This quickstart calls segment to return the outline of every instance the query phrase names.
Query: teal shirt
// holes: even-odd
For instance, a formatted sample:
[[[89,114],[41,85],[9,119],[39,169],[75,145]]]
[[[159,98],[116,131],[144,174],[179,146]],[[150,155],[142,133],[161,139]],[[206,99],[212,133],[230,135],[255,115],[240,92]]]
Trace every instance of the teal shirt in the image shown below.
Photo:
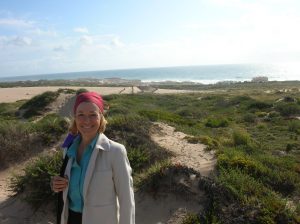
[[[99,135],[97,134],[93,140],[91,142],[85,149],[79,164],[77,162],[77,150],[81,141],[81,137],[79,136],[76,138],[68,150],[67,154],[69,158],[73,158],[73,161],[71,169],[71,174],[69,178],[69,188],[68,192],[69,208],[73,211],[78,212],[82,212],[83,210],[83,189],[85,176],[86,172],[89,162],[90,158],[96,143]]]

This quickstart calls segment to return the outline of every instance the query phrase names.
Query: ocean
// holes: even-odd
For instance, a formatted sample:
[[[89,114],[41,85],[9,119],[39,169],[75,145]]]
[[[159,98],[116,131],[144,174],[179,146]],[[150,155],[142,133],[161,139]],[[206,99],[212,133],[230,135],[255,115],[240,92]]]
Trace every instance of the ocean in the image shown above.
[[[24,81],[29,80],[33,81],[42,80],[51,80],[62,79],[67,80],[95,78],[97,79],[114,78],[119,78],[131,80],[141,80],[142,82],[146,82],[179,81],[177,82],[190,81],[205,84],[211,84],[226,81],[234,81],[238,82],[249,81],[254,77],[261,76],[266,76],[271,81],[300,80],[300,70],[298,66],[261,65],[247,64],[236,64],[234,65],[213,65],[191,66],[166,67],[156,68],[123,69],[113,70],[91,71],[48,74],[24,76],[6,77],[0,77],[0,82],[5,82]]]

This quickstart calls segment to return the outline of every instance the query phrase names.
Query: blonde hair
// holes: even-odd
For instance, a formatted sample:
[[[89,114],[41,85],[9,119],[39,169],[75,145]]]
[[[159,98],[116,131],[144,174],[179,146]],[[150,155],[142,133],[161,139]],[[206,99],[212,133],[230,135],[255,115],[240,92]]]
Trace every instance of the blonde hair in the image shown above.
[[[100,126],[98,130],[98,133],[104,133],[104,132],[106,128],[107,121],[102,113],[100,113]],[[77,135],[79,133],[75,119],[76,118],[72,118],[71,124],[69,128],[69,132],[74,135]]]

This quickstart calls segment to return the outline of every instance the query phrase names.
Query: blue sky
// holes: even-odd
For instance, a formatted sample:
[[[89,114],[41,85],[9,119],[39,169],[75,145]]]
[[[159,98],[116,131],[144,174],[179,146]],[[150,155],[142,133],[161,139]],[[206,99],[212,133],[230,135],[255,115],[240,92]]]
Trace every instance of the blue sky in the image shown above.
[[[81,1],[77,0],[66,0],[62,1],[54,0],[43,1],[33,0],[20,1],[14,0],[0,0],[0,76],[10,76],[111,69],[191,65],[250,63],[284,63],[299,64],[300,60],[300,1],[296,0],[163,0],[114,0],[110,1],[94,0]]]

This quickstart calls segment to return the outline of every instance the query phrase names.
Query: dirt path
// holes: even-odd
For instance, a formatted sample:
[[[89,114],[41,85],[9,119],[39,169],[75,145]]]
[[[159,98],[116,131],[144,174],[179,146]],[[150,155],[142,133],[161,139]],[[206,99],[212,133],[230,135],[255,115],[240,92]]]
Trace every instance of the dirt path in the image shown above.
[[[174,153],[177,155],[170,160],[175,164],[180,164],[192,168],[197,171],[203,176],[209,176],[214,169],[216,163],[216,159],[213,151],[206,151],[205,148],[206,146],[202,144],[194,144],[188,143],[186,139],[183,138],[188,135],[181,132],[175,132],[175,128],[163,123],[155,122],[152,131],[152,139],[158,144],[162,147]]]
[[[151,224],[181,224],[186,214],[190,213],[195,213],[197,214],[202,211],[207,202],[207,198],[204,192],[199,189],[197,181],[195,179],[194,184],[195,185],[193,191],[198,192],[187,200],[179,195],[175,195],[166,191],[164,197],[153,198],[151,195],[137,193],[135,196],[136,206],[136,224]],[[186,134],[179,132],[174,132],[175,128],[163,123],[155,122],[151,131],[151,139],[167,150],[171,151],[175,155],[170,161],[175,164],[180,164],[187,167],[192,168],[197,171],[203,176],[209,176],[214,171],[216,160],[214,152],[207,152],[205,149],[206,146],[202,144],[189,144],[184,138]],[[192,177],[191,180],[193,182]]]

